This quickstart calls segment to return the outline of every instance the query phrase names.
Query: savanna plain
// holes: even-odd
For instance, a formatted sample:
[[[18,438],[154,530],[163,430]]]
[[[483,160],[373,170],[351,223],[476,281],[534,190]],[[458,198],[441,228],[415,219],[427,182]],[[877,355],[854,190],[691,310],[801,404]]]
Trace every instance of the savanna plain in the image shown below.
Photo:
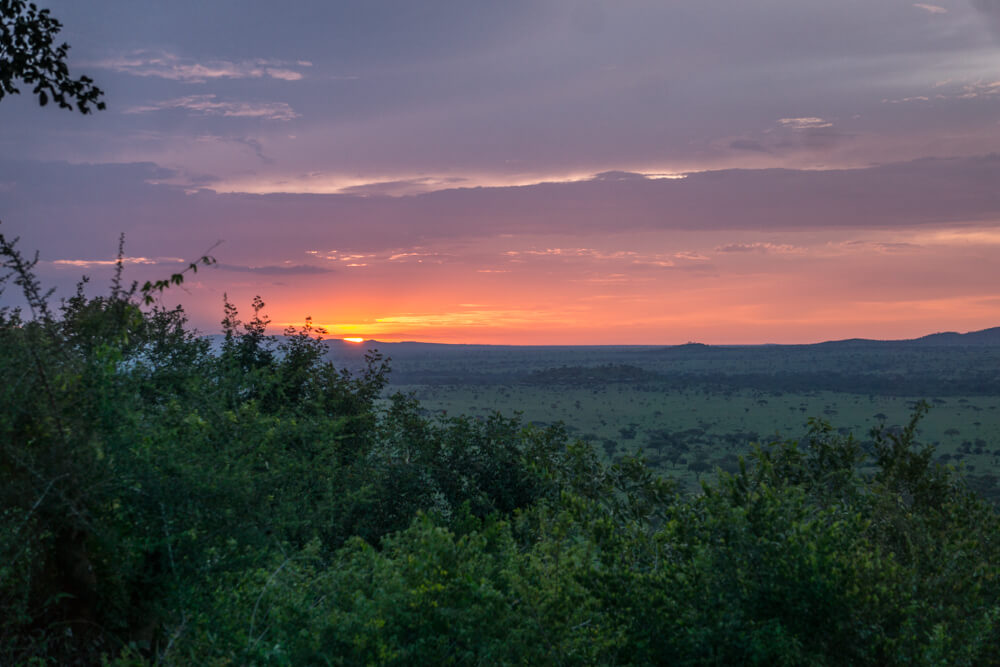
[[[828,424],[841,434],[857,438],[870,451],[873,430],[894,433],[901,431],[920,402],[930,407],[916,429],[920,442],[934,447],[936,461],[960,470],[971,487],[994,501],[1000,500],[996,476],[1000,462],[1000,372],[1000,329],[963,334],[938,334],[907,341],[844,340],[808,345],[716,346],[693,343],[675,346],[477,346],[406,343],[330,343],[330,356],[341,364],[355,364],[361,349],[374,346],[394,360],[389,391],[411,394],[420,401],[425,415],[443,417],[465,415],[481,420],[497,413],[539,426],[563,424],[570,436],[586,441],[612,462],[624,456],[642,455],[653,468],[695,491],[703,474],[718,468],[732,473],[753,445],[802,438],[816,421]]]

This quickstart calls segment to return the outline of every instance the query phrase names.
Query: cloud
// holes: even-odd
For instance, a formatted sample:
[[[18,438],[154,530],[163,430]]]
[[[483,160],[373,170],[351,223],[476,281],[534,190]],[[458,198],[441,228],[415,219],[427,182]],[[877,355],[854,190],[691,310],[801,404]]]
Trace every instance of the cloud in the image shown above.
[[[626,171],[617,171],[613,170],[599,173],[594,175],[591,180],[603,182],[615,182],[644,181],[649,180],[644,174]]]
[[[237,272],[251,273],[263,275],[309,275],[333,273],[334,269],[309,265],[290,265],[282,266],[278,265],[262,266],[250,266],[227,264],[218,264],[217,267],[223,270]]]
[[[893,104],[915,102],[927,102],[932,100],[961,100],[993,97],[1000,95],[1000,80],[993,80],[992,79],[953,84],[949,81],[941,82],[933,86],[935,90],[944,91],[935,93],[933,98],[928,95],[919,95],[893,99],[883,99],[881,103],[888,103]]]
[[[833,127],[833,123],[822,118],[818,117],[798,117],[794,118],[782,118],[777,121],[781,126],[797,130],[806,130]]]
[[[985,82],[976,82],[964,85],[961,92],[956,96],[961,99],[968,99],[987,96],[991,96],[1000,94],[1000,80]]]
[[[441,255],[438,253],[416,252],[398,252],[390,255],[387,259],[389,261],[393,261],[406,260],[413,257],[435,257]]]
[[[294,81],[303,79],[303,74],[290,68],[288,63],[262,59],[238,62],[226,60],[210,60],[203,63],[198,63],[167,52],[136,51],[127,55],[96,62],[94,66],[140,77],[153,77],[189,83],[203,83],[212,79],[231,79],[270,78],[288,81]],[[308,61],[297,61],[296,65],[303,67],[309,66]]]
[[[886,242],[874,241],[857,240],[844,242],[843,246],[849,248],[873,249],[877,252],[888,254],[897,253],[921,249],[922,245],[906,242]]]
[[[805,249],[796,246],[785,244],[776,244],[768,242],[753,242],[751,243],[732,243],[716,247],[714,251],[725,253],[746,253],[750,252],[784,254],[793,254],[803,252]]]
[[[894,252],[899,252],[921,248],[921,245],[905,242],[877,242],[873,244],[875,248],[883,252],[889,253]]]
[[[931,98],[925,95],[919,95],[917,96],[911,96],[902,98],[892,99],[883,99],[882,102],[896,104],[900,103],[919,102],[925,102],[930,101]]]
[[[108,260],[59,259],[51,261],[54,265],[78,267],[81,268],[89,268],[109,266],[114,266],[118,263],[118,259]],[[161,258],[131,257],[123,257],[121,261],[123,265],[151,265],[169,263],[180,263],[186,261],[180,258],[169,257]]]
[[[543,234],[548,238],[533,248],[502,241],[513,253],[505,261],[547,257],[553,261],[599,261],[617,252],[669,252],[622,244],[615,249],[583,241],[591,234],[626,234],[639,231],[753,232],[756,236],[732,235],[711,242],[724,248],[718,252],[774,252],[779,249],[751,243],[779,242],[770,232],[834,229],[875,230],[933,228],[963,224],[982,225],[1000,219],[996,183],[1000,183],[1000,154],[973,158],[929,159],[857,169],[811,170],[769,169],[737,169],[689,174],[687,179],[614,182],[579,181],[514,187],[462,188],[398,197],[279,194],[219,194],[204,188],[186,195],[184,187],[154,184],[172,173],[146,163],[107,165],[27,162],[0,157],[0,181],[16,184],[4,197],[6,223],[17,221],[26,240],[51,249],[54,257],[104,257],[120,230],[140,242],[155,238],[157,245],[137,247],[136,256],[187,256],[193,247],[220,239],[250,239],[282,257],[302,256],[304,249],[316,249],[315,260],[332,261],[340,268],[349,263],[387,262],[393,254],[423,251],[437,241]],[[692,264],[673,255],[678,249],[706,250],[684,243],[660,259]],[[621,254],[617,257],[623,265],[639,257]],[[483,268],[512,268],[498,263]]]
[[[608,260],[633,259],[639,257],[639,254],[633,251],[622,250],[620,251],[603,251],[598,249],[588,248],[547,248],[543,250],[508,251],[503,254],[510,257],[515,257],[520,255],[541,256],[551,256],[573,258],[578,258],[582,257],[599,260]]]
[[[144,106],[134,106],[126,109],[124,113],[133,114],[148,113],[181,108],[197,115],[252,118],[287,121],[300,117],[288,104],[281,102],[234,102],[216,101],[216,94],[204,94],[171,99]]]
[[[771,150],[758,141],[743,139],[738,139],[730,142],[729,147],[735,150],[756,152],[765,153],[771,153]]]
[[[431,191],[461,184],[467,180],[461,177],[443,178],[419,177],[417,178],[385,181],[345,187],[340,190],[341,193],[346,194],[365,196],[398,196]]]
[[[698,252],[690,251],[682,251],[674,254],[674,258],[692,261],[702,261],[707,260],[710,258]]]
[[[946,8],[935,5],[928,4],[922,3],[914,3],[913,7],[923,10],[932,14],[944,14],[949,12]]]
[[[355,262],[356,260],[376,258],[374,254],[354,253],[345,253],[335,250],[331,250],[325,254],[320,256],[325,259],[344,262]],[[348,264],[348,266],[357,265],[355,264]]]
[[[955,229],[936,231],[920,237],[921,241],[932,244],[987,245],[1000,245],[1000,230],[993,228],[973,228],[969,229]]]
[[[590,260],[596,262],[611,263],[618,262],[636,266],[671,267],[676,266],[675,259],[692,260],[703,260],[708,258],[697,253],[685,251],[672,254],[642,253],[630,250],[620,250],[608,251],[591,248],[547,248],[542,250],[507,251],[502,254],[511,262],[522,263],[528,258],[557,258],[563,261],[569,261],[576,262]]]
[[[277,68],[266,68],[265,72],[272,78],[288,81],[294,81],[302,79],[303,75],[292,70]]]
[[[271,164],[275,161],[265,154],[261,143],[257,140],[251,137],[235,137],[231,141],[245,145],[253,150],[256,156],[265,164]]]
[[[786,162],[790,157],[793,161],[798,157],[809,156],[813,159],[821,152],[828,155],[833,151],[846,148],[845,144],[856,137],[855,133],[845,131],[835,126],[833,121],[819,117],[803,117],[799,118],[779,118],[774,125],[752,136],[746,134],[734,137],[724,137],[712,142],[713,147],[718,148],[720,154],[728,154],[731,160],[735,160],[741,163],[765,163],[772,164]]]

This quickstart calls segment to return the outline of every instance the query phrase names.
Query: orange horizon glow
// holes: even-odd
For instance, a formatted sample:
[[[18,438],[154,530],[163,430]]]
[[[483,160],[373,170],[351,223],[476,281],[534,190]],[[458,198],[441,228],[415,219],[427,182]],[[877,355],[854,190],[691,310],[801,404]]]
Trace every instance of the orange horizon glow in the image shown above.
[[[716,345],[801,344],[855,338],[886,340],[910,339],[944,331],[969,332],[1000,325],[996,297],[966,297],[899,301],[857,301],[810,308],[801,303],[803,314],[781,313],[771,304],[720,304],[716,307],[695,308],[679,299],[659,305],[661,312],[643,317],[632,311],[629,321],[609,312],[608,321],[618,317],[618,326],[602,324],[603,312],[572,314],[540,310],[536,319],[508,311],[468,313],[433,312],[430,307],[424,313],[327,323],[322,326],[329,331],[365,329],[366,337],[342,337],[346,341],[357,343],[376,341],[386,343],[411,342],[499,345],[673,345],[694,342]],[[673,305],[682,313],[668,314]]]
[[[713,345],[802,344],[853,338],[890,340],[915,338],[943,331],[968,332],[1000,326],[1000,235],[993,226],[880,231],[818,230],[777,234],[688,231],[579,236],[572,247],[548,237],[486,239],[456,247],[447,245],[400,248],[380,254],[360,251],[327,252],[315,264],[333,268],[328,273],[284,276],[281,282],[262,285],[224,271],[204,273],[204,299],[198,299],[192,319],[215,326],[219,302],[207,297],[225,292],[242,309],[261,293],[276,333],[286,326],[301,327],[307,315],[331,337],[357,344],[365,341],[505,345],[674,345],[694,341]]]

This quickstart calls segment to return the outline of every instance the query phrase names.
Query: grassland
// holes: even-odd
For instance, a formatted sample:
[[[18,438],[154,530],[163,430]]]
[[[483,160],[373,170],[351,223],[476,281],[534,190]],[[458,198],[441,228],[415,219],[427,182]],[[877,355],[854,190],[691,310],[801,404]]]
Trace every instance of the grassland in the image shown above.
[[[669,390],[656,391],[620,384],[591,388],[553,387],[522,385],[399,385],[393,388],[414,394],[429,412],[445,416],[458,415],[485,416],[493,412],[508,414],[520,412],[525,420],[542,425],[563,421],[572,434],[594,443],[611,458],[642,449],[660,468],[692,485],[703,468],[698,461],[731,469],[737,456],[746,452],[751,443],[805,435],[809,418],[823,419],[839,430],[866,441],[873,427],[897,428],[906,423],[918,397],[876,396],[831,392],[789,393],[743,390],[729,392]],[[1000,460],[1000,397],[967,397],[929,398],[933,408],[920,424],[919,438],[935,446],[940,460],[959,466],[975,476],[995,473]]]
[[[716,467],[732,470],[753,444],[803,437],[811,419],[818,419],[869,444],[872,428],[898,429],[907,422],[918,401],[926,401],[933,407],[920,423],[919,441],[933,445],[939,461],[962,469],[972,485],[994,500],[1000,500],[996,478],[1000,456],[1000,345],[962,343],[961,337],[949,343],[852,341],[800,346],[721,347],[697,345],[666,347],[533,347],[445,346],[401,344],[379,346],[394,359],[392,390],[415,395],[428,413],[446,417],[520,413],[525,421],[541,425],[563,423],[572,435],[593,443],[610,459],[642,451],[656,467],[694,489],[700,476]],[[347,365],[358,358],[358,348],[334,347],[332,353]]]

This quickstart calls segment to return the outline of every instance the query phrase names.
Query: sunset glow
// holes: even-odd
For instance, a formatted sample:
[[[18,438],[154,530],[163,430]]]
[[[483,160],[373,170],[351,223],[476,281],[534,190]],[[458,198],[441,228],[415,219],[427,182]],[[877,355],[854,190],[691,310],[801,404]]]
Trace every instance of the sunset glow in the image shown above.
[[[344,341],[354,343],[363,343],[365,339],[361,337],[349,337],[347,338],[343,338]]]
[[[1000,5],[987,3],[925,4],[780,2],[772,8],[643,2],[624,5],[555,0],[503,8],[430,2],[419,16],[377,3],[307,3],[315,20],[304,26],[275,5],[250,2],[247,25],[221,36],[209,27],[229,20],[223,7],[208,6],[194,29],[181,9],[112,2],[95,9],[61,0],[52,7],[77,32],[67,36],[80,65],[108,90],[109,111],[86,118],[54,113],[16,95],[0,104],[0,207],[5,233],[42,252],[42,276],[66,295],[84,271],[100,286],[112,275],[118,233],[126,232],[126,278],[141,281],[166,277],[221,239],[212,252],[219,262],[162,296],[164,307],[182,303],[193,323],[206,333],[218,332],[224,293],[245,318],[255,294],[263,297],[275,333],[311,318],[349,343],[367,340],[513,344],[801,343],[848,337],[899,338],[946,330],[973,330],[1000,325],[1000,64]]]

